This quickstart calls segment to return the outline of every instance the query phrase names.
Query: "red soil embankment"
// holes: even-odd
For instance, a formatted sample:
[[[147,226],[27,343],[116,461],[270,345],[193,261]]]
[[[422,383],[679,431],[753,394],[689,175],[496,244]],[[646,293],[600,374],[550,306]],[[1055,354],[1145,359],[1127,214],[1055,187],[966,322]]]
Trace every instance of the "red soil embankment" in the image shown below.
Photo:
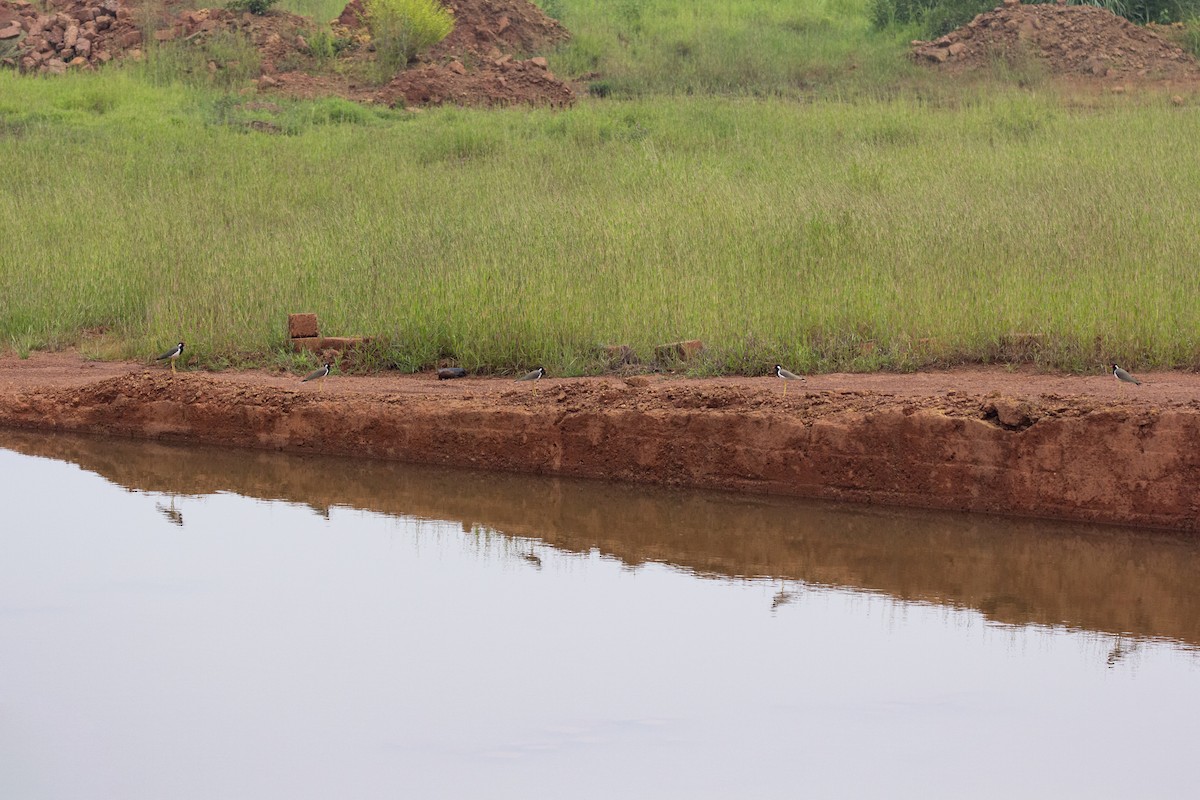
[[[558,474],[908,506],[995,512],[1159,527],[1194,532],[1200,528],[1200,399],[1200,376],[1174,374],[1148,375],[1140,388],[1107,377],[1060,377],[1012,374],[1000,369],[967,369],[917,375],[823,375],[789,388],[786,398],[777,379],[546,379],[536,386],[492,378],[439,382],[428,376],[332,377],[325,392],[285,375],[258,373],[171,373],[128,364],[89,365],[67,354],[0,360],[0,426],[65,430],[304,452],[309,451],[498,470]]]

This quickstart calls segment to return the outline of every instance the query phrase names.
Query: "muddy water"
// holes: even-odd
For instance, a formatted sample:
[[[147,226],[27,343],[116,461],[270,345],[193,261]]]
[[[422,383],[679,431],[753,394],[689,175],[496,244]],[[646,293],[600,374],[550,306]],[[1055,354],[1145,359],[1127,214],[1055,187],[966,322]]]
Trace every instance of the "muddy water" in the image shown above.
[[[1194,541],[1122,530],[941,514],[897,512],[357,462],[0,431],[4,518],[0,528],[0,798],[915,797],[1182,797],[1194,791],[1193,761],[1200,724],[1200,546]]]

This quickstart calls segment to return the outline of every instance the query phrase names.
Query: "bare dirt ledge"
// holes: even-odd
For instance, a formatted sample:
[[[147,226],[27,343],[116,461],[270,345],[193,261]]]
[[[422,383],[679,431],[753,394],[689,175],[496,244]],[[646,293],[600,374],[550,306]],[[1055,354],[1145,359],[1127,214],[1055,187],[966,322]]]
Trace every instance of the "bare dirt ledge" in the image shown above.
[[[823,375],[790,387],[785,399],[775,379],[545,379],[536,387],[493,378],[438,382],[431,376],[332,377],[324,393],[290,376],[264,373],[171,373],[134,364],[87,364],[72,354],[37,354],[31,359],[0,358],[0,427],[75,431],[301,452],[317,452],[497,470],[568,475],[896,505],[1028,515],[1200,531],[1200,387],[1200,376],[1171,373],[1148,375],[1142,388],[1119,384],[1110,377],[1065,377],[1013,374],[1001,369],[968,369],[916,375]]]

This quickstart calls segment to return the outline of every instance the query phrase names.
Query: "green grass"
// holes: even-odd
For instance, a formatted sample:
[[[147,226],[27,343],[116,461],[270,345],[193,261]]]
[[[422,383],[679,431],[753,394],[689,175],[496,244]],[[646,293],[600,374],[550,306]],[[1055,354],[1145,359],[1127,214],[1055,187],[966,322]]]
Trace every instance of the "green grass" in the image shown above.
[[[915,28],[873,32],[867,17],[867,0],[727,0],[717,3],[694,0],[540,0],[540,5],[573,32],[572,40],[552,62],[554,69],[573,75],[599,73],[592,84],[617,96],[721,94],[796,97],[838,94],[888,95],[907,82],[924,80],[927,75],[902,57]]]
[[[560,375],[594,370],[596,345],[628,342],[648,357],[656,343],[694,337],[710,346],[700,370],[760,372],[779,360],[796,369],[907,369],[930,363],[998,360],[1008,333],[1038,334],[1037,361],[1045,366],[1086,371],[1114,359],[1130,367],[1200,367],[1200,307],[1194,255],[1200,251],[1200,164],[1191,158],[1197,110],[1160,100],[1123,98],[1076,110],[1056,98],[1015,91],[962,92],[951,106],[911,98],[851,103],[688,97],[592,102],[565,112],[431,110],[416,116],[335,102],[288,104],[271,114],[282,135],[253,132],[235,98],[207,89],[151,85],[134,73],[116,71],[55,82],[0,75],[0,342],[24,348],[77,343],[82,329],[107,328],[104,354],[144,357],[183,337],[198,362],[217,366],[282,347],[287,312],[317,311],[327,333],[383,336],[376,362],[412,370],[449,356],[471,369],[513,371],[541,362]]]

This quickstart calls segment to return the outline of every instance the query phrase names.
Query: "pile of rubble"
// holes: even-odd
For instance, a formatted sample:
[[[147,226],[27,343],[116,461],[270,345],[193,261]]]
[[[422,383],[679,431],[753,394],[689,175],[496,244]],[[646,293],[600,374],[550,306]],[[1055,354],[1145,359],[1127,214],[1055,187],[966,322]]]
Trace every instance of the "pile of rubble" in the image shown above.
[[[0,63],[4,66],[17,67],[25,72],[64,73],[70,68],[88,68],[111,61],[116,53],[136,48],[141,44],[143,34],[134,21],[132,9],[118,0],[49,0],[46,12],[26,0],[10,0],[0,3],[0,42],[16,43],[15,55],[6,56]]]
[[[932,42],[916,41],[912,42],[912,53],[916,60],[948,69],[968,70],[987,66],[996,58],[1034,57],[1054,76],[1127,80],[1195,82],[1200,76],[1200,67],[1195,58],[1153,31],[1136,25],[1104,9],[1088,5],[1039,4],[1023,5],[1017,0],[1005,0],[1003,5],[977,16],[966,25]]]

